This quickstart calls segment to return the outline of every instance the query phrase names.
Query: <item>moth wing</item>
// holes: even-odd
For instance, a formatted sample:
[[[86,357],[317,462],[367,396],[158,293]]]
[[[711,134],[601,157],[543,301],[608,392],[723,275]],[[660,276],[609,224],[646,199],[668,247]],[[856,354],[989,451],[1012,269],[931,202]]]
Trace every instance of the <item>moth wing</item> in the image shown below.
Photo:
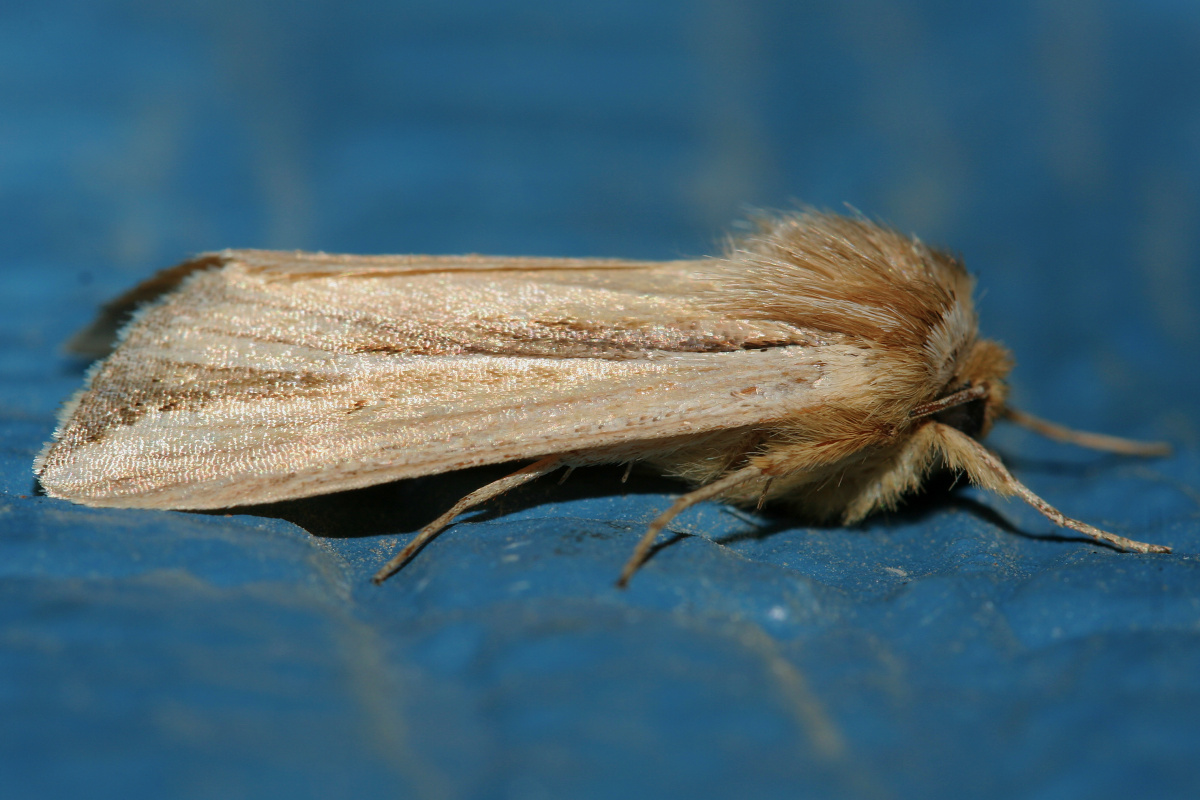
[[[812,332],[771,321],[736,319],[709,306],[716,287],[703,278],[698,262],[633,262],[596,260],[329,256],[317,254],[226,251],[172,269],[130,294],[153,300],[134,315],[111,356],[93,368],[87,387],[64,409],[58,431],[34,466],[47,493],[96,507],[219,508],[313,495],[478,465],[569,451],[583,461],[616,460],[712,431],[758,425],[821,403],[837,390],[838,371],[828,368],[836,349],[819,344]]]

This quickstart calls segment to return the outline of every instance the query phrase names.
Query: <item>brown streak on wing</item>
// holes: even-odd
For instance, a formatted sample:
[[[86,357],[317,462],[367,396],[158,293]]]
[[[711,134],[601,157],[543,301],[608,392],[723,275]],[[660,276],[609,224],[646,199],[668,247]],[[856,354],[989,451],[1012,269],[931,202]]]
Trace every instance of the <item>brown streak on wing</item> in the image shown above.
[[[271,398],[299,398],[326,395],[337,390],[338,381],[335,377],[294,371],[256,369],[248,367],[222,367],[172,362],[164,359],[122,359],[107,361],[92,380],[93,389],[81,395],[68,423],[63,426],[58,435],[59,449],[99,442],[116,428],[133,425],[147,415],[183,411],[201,411],[217,398],[237,397],[241,402],[252,403]]]

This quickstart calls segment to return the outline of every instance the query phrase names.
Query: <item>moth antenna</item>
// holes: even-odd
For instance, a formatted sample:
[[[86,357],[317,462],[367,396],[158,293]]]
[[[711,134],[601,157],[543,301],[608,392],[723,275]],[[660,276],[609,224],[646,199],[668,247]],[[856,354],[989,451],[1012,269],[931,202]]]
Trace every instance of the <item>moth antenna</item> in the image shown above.
[[[671,507],[657,517],[649,526],[626,563],[616,584],[618,588],[626,588],[629,581],[645,560],[656,537],[669,522],[680,513],[693,505],[721,494],[728,489],[759,477],[764,473],[756,466],[747,466],[720,479],[677,498]]]
[[[932,415],[949,408],[965,404],[974,400],[986,398],[989,393],[989,387],[985,384],[978,384],[946,396],[934,401],[917,406],[909,412],[909,418],[915,419]]]
[[[631,461],[626,464],[625,470],[621,478],[621,483],[623,484],[627,482],[635,462]]]
[[[565,469],[563,473],[558,482],[558,485],[562,486],[574,471],[577,468],[573,465],[568,465]]]
[[[379,585],[403,566],[424,546],[448,526],[455,517],[472,508],[546,474],[561,466],[563,455],[551,455],[475,490],[461,499],[446,512],[421,529],[413,540],[376,572],[371,581]]]
[[[1001,411],[1002,416],[1012,422],[1048,438],[1090,449],[1132,456],[1166,456],[1171,454],[1173,448],[1166,442],[1144,442],[1102,434],[1075,430],[1037,417],[1022,411],[1006,406]]]
[[[941,438],[939,448],[949,467],[967,473],[973,483],[1002,495],[1017,495],[1057,525],[1077,531],[1117,549],[1141,553],[1171,553],[1171,547],[1136,541],[1104,531],[1084,522],[1066,516],[1033,492],[1013,476],[996,456],[973,438],[945,423],[933,423]]]

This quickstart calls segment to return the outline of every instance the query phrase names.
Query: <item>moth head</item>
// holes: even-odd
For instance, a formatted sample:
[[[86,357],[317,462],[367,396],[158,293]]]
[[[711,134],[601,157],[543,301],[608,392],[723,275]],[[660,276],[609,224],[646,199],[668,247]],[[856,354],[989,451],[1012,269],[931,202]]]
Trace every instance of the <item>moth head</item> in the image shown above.
[[[994,422],[1002,413],[1007,396],[1007,377],[1013,366],[1013,360],[1007,348],[992,340],[981,339],[974,342],[958,363],[954,376],[947,386],[943,396],[947,400],[957,395],[965,401],[951,404],[928,415],[932,419],[949,425],[974,438],[982,438],[989,432]]]

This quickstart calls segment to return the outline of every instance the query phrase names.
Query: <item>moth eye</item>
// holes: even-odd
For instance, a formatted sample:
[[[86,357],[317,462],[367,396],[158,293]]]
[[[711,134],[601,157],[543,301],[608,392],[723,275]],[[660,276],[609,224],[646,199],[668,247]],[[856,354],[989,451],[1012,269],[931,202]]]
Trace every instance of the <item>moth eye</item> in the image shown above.
[[[974,438],[979,436],[983,432],[986,418],[986,411],[988,399],[984,397],[951,407],[932,415],[933,419],[953,427]],[[969,384],[963,387],[969,389]]]

